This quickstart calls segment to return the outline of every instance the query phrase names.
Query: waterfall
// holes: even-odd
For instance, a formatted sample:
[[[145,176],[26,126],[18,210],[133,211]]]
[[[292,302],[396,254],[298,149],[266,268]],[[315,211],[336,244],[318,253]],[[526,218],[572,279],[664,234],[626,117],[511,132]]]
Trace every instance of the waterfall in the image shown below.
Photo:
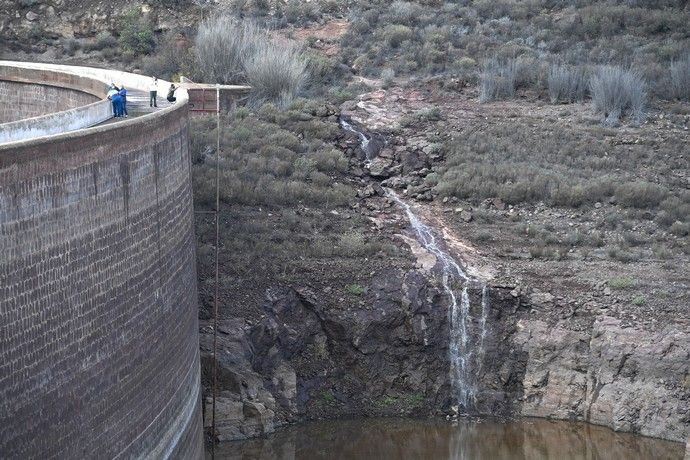
[[[442,243],[437,242],[435,232],[415,215],[409,204],[400,199],[392,190],[386,189],[386,194],[403,209],[421,245],[435,256],[441,265],[443,288],[449,299],[450,339],[449,352],[451,384],[459,406],[466,412],[472,410],[476,412],[477,382],[485,355],[485,340],[487,332],[487,318],[490,307],[488,290],[486,285],[468,275],[451,255],[442,248]],[[479,337],[473,337],[471,330],[473,323],[468,289],[470,285],[481,286],[481,315],[478,321]],[[367,165],[372,161],[370,139],[362,132],[341,117],[340,124],[344,130],[354,133],[359,137],[361,148],[365,153]],[[459,302],[456,294],[458,281],[462,284]]]
[[[365,155],[366,163],[371,162],[372,158],[371,159],[370,139],[362,132],[354,127],[344,119],[340,117],[340,123],[343,129],[350,132],[355,133],[360,139],[360,146]]]
[[[443,288],[449,299],[450,335],[449,354],[451,383],[459,406],[466,412],[476,409],[477,381],[485,354],[485,340],[487,332],[487,319],[490,306],[487,286],[467,274],[452,256],[441,247],[432,228],[422,222],[413,212],[410,205],[403,201],[392,190],[387,190],[387,195],[403,209],[421,245],[428,251],[435,255],[441,266],[441,279]],[[473,337],[471,330],[473,323],[468,287],[481,285],[481,315],[477,320],[478,337]],[[461,282],[463,286],[458,300],[456,282]]]
[[[486,330],[486,322],[488,314],[489,308],[489,302],[488,289],[485,283],[482,287],[481,308],[481,316],[479,321],[480,329],[480,336],[477,357],[477,366],[478,372],[480,374],[484,358],[485,352],[484,344],[487,331]]]

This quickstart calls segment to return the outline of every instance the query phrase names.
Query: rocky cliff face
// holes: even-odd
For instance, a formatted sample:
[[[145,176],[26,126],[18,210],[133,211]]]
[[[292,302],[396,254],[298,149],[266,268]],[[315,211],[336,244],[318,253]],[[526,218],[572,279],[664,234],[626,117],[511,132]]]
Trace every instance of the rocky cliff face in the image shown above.
[[[241,320],[224,321],[220,333],[220,374],[221,402],[217,411],[220,440],[235,439],[272,431],[275,426],[302,419],[355,415],[432,414],[449,403],[448,361],[447,357],[448,331],[445,309],[438,305],[441,300],[437,289],[420,273],[391,271],[375,278],[367,295],[370,302],[366,309],[336,312],[324,310],[316,293],[307,288],[275,288],[267,293],[264,318],[256,324],[250,325]],[[209,379],[211,364],[210,346],[212,330],[207,330],[202,339],[205,381]]]
[[[688,389],[688,361],[690,357],[690,336],[671,325],[660,332],[650,332],[624,325],[620,320],[607,316],[595,317],[592,329],[583,332],[569,330],[566,324],[549,325],[540,320],[519,320],[515,343],[528,353],[528,363],[524,381],[524,401],[520,412],[524,415],[585,421],[608,426],[618,431],[627,431],[679,441],[686,440],[690,430],[690,395]]]
[[[456,402],[451,390],[449,367],[449,340],[448,303],[434,278],[421,269],[407,272],[392,270],[375,277],[367,294],[368,307],[337,312],[325,310],[319,300],[319,295],[308,288],[280,288],[269,290],[265,304],[265,317],[253,326],[240,319],[222,321],[219,330],[219,397],[217,401],[217,427],[219,440],[239,439],[273,431],[276,426],[304,419],[384,415],[429,415],[449,412]],[[509,415],[518,411],[525,365],[525,353],[514,348],[510,339],[517,331],[513,314],[516,301],[505,288],[489,289],[492,300],[490,335],[486,344],[487,351],[481,371],[482,389],[475,398],[478,412]],[[212,357],[212,328],[202,327],[202,357],[205,381],[210,388]],[[206,404],[206,422],[210,424],[211,397]]]
[[[390,268],[372,277],[360,303],[338,310],[326,307],[330,292],[307,287],[268,289],[262,319],[250,322],[240,318],[222,321],[219,330],[219,384],[217,404],[217,435],[220,440],[240,439],[274,431],[278,426],[305,419],[384,415],[452,415],[457,402],[450,378],[449,341],[449,300],[440,285],[437,260],[416,243],[401,213],[385,195],[378,183],[363,179],[357,208],[375,224],[404,240],[416,261],[413,269]],[[690,340],[681,323],[649,329],[636,322],[621,319],[604,309],[581,305],[576,299],[506,282],[490,281],[484,358],[476,370],[477,391],[471,408],[478,414],[533,416],[585,421],[613,428],[683,442],[690,434]],[[206,389],[210,389],[212,330],[207,323],[202,332],[202,357]],[[472,319],[481,317],[481,290],[474,288],[469,291]],[[390,160],[382,176],[394,181],[397,164]],[[459,259],[472,261],[459,245],[448,244]],[[343,145],[354,156],[361,155],[354,141]],[[206,424],[210,425],[211,397],[206,393]],[[479,327],[476,320],[470,324],[470,335],[477,337]]]
[[[265,304],[265,318],[253,325],[239,319],[221,321],[219,332],[219,397],[217,401],[217,430],[219,440],[241,439],[271,432],[278,426],[305,419],[353,416],[396,415],[418,416],[450,413],[455,402],[451,389],[448,352],[449,328],[447,302],[437,284],[422,270],[383,273],[372,282],[369,308],[336,313],[321,308],[318,294],[306,288],[269,290]],[[690,425],[687,374],[690,341],[687,334],[671,327],[654,334],[623,325],[617,318],[597,316],[590,329],[576,330],[565,321],[554,324],[533,317],[534,308],[544,308],[531,302],[529,294],[517,298],[509,287],[495,286],[490,289],[491,303],[485,358],[479,373],[479,388],[474,405],[477,413],[497,415],[522,415],[592,422],[619,430],[679,441],[687,439]],[[210,388],[212,328],[206,326],[202,335],[202,357],[205,380]],[[211,397],[206,397],[206,423],[210,425]]]
[[[135,1],[113,0],[106,2],[95,2],[91,0],[0,0],[0,41],[5,43],[8,49],[35,52],[46,51],[48,40],[70,38],[88,38],[104,31],[117,32],[117,21],[127,12],[133,9],[149,20],[157,30],[166,30],[187,26],[198,20],[201,9],[189,0],[173,0]]]

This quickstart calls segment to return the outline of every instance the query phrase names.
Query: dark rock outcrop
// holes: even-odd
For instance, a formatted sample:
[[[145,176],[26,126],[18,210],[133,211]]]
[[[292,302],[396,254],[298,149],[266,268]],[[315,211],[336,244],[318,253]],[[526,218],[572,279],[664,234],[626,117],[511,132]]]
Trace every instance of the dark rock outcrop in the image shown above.
[[[405,272],[391,269],[374,277],[362,305],[338,310],[325,308],[315,292],[309,288],[273,288],[267,294],[264,318],[252,327],[239,319],[222,321],[219,330],[219,386],[216,413],[217,436],[220,440],[240,439],[266,433],[283,424],[305,419],[351,416],[398,415],[418,416],[447,413],[456,402],[452,394],[449,370],[449,339],[448,300],[429,274],[419,270]],[[490,289],[492,301],[488,322],[490,332],[484,344],[486,352],[478,373],[481,384],[474,403],[477,412],[508,415],[518,411],[527,354],[514,347],[511,338],[517,331],[513,317],[516,301],[509,289]],[[210,389],[212,329],[207,327],[202,330],[202,357],[206,387]],[[471,293],[473,308],[480,308],[481,290],[473,289]],[[211,397],[206,395],[206,425],[210,426]],[[476,320],[472,327],[474,337],[479,337]],[[471,315],[477,319],[482,312],[473,309]]]

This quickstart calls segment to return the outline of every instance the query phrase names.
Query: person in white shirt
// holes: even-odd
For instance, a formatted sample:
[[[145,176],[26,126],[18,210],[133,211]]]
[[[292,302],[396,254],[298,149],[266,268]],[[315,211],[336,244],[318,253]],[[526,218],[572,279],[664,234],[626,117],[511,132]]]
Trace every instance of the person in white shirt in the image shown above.
[[[113,100],[113,96],[117,94],[119,90],[115,84],[111,83],[108,88],[107,97],[107,99],[111,101],[112,106],[113,114],[116,118],[118,112],[115,100]]]
[[[157,107],[157,99],[158,81],[156,77],[152,77],[152,81],[149,88],[150,92],[150,107]]]

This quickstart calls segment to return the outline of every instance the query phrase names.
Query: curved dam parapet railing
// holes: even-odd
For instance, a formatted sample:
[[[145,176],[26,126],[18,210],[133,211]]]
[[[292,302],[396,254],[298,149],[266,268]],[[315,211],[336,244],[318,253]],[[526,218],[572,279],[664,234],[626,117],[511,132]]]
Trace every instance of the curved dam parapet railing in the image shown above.
[[[25,140],[43,136],[48,136],[95,126],[111,118],[113,114],[111,104],[105,97],[108,85],[112,82],[123,84],[129,89],[137,89],[148,92],[150,77],[116,70],[87,67],[79,67],[55,64],[29,63],[13,61],[0,61],[0,80],[55,86],[80,91],[91,94],[102,100],[81,107],[8,123],[0,124],[0,144]],[[187,104],[189,99],[186,89],[179,89],[176,93],[179,104]],[[159,88],[167,88],[170,83],[159,79]]]
[[[195,253],[191,183],[188,101],[186,91],[179,91],[177,104],[134,118],[105,125],[0,144],[0,382],[0,450],[3,458],[203,458]],[[102,83],[113,80],[135,88],[146,88],[148,77],[100,69],[52,65],[10,63],[24,68],[29,82],[31,71],[63,73],[65,88],[75,74]]]
[[[25,64],[32,67],[24,67],[23,63],[4,61],[0,61],[0,81],[26,84],[28,88],[35,85],[40,85],[73,90],[85,93],[92,96],[95,102],[86,105],[65,110],[61,110],[33,117],[21,119],[7,123],[0,124],[0,144],[14,141],[18,141],[76,130],[96,125],[112,117],[112,111],[111,104],[104,98],[108,82],[100,78],[81,75],[69,66],[56,66],[41,64]]]

